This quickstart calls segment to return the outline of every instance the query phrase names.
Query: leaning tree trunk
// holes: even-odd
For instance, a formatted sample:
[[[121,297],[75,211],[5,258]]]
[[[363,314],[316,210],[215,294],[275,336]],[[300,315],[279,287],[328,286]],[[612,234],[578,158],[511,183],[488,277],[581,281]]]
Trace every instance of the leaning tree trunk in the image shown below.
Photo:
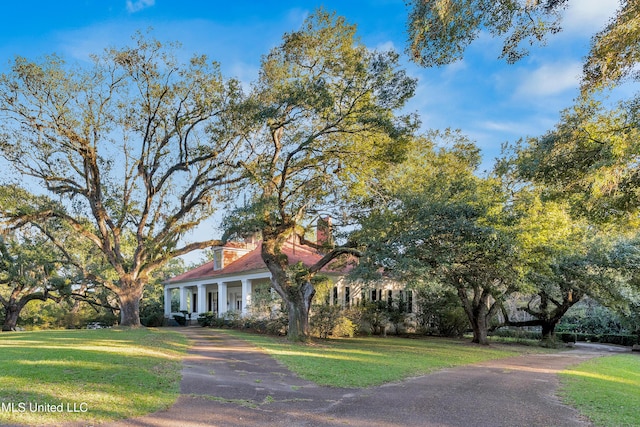
[[[5,306],[5,316],[3,324],[2,331],[15,331],[18,319],[19,319],[19,315],[24,305],[13,303]]]
[[[24,295],[19,299],[14,295],[7,300],[3,299],[2,304],[5,309],[5,316],[3,324],[2,331],[12,331],[16,330],[17,322],[22,310],[30,301],[37,300],[45,301],[48,299],[52,299],[58,303],[59,298],[51,296],[46,289],[44,293],[39,292],[39,293]],[[18,293],[19,295],[19,291],[15,290],[13,291]]]

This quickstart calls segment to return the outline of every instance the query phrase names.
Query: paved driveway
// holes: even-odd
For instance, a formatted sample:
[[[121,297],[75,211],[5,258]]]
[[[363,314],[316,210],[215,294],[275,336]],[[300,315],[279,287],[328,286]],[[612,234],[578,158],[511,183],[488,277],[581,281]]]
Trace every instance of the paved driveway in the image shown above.
[[[175,405],[166,411],[107,425],[120,427],[127,426],[277,426],[462,426],[466,427],[485,426],[589,426],[575,410],[560,403],[555,394],[558,384],[557,373],[568,366],[614,351],[623,351],[609,346],[578,346],[574,350],[557,354],[535,354],[481,363],[471,366],[441,370],[431,374],[377,387],[362,389],[347,389],[322,387],[300,379],[273,359],[247,343],[210,329],[192,327],[180,329],[194,344],[184,362],[181,395]]]

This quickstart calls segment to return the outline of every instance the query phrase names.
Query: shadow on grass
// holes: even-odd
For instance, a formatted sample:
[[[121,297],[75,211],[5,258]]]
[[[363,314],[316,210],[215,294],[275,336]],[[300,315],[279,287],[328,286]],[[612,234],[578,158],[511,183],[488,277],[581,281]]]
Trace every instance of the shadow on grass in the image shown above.
[[[167,408],[174,402],[179,393],[181,360],[187,345],[186,339],[178,334],[146,330],[95,330],[89,331],[42,331],[0,335],[0,363],[7,367],[0,376],[0,423],[15,423],[45,425],[55,425],[70,421],[87,421],[92,423],[135,416]]]

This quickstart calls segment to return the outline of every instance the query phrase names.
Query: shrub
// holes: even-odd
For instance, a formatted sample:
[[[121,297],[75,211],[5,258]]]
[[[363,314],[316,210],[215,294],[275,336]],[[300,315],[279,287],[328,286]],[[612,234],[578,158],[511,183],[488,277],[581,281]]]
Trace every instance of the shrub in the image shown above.
[[[362,322],[370,325],[372,334],[385,334],[385,329],[389,321],[388,304],[384,301],[377,301],[375,302],[367,302],[362,308]]]
[[[341,315],[332,331],[332,336],[344,337],[348,337],[350,338],[354,336],[356,331],[356,326],[350,319],[343,315]]]
[[[607,343],[626,346],[632,346],[638,343],[638,338],[636,335],[626,334],[607,334],[600,336],[600,343]]]
[[[563,343],[575,343],[577,339],[577,337],[575,333],[562,333],[561,332],[560,337]]]
[[[207,312],[199,314],[197,321],[199,325],[205,327],[209,327],[214,326],[214,323],[217,318],[217,316],[212,312]]]
[[[324,340],[333,332],[342,316],[340,307],[326,304],[315,305],[310,319],[310,325],[313,333]]]
[[[461,306],[458,297],[454,294],[449,292],[439,293],[434,293],[427,290],[421,290],[416,294],[419,302],[417,316],[417,320],[424,333],[434,335],[438,335],[452,337],[459,337],[463,335],[465,331],[469,329],[469,324],[468,317]]]
[[[537,331],[530,331],[519,329],[514,329],[502,328],[493,332],[492,335],[495,336],[510,338],[530,340],[542,340],[541,332]]]
[[[173,317],[180,326],[185,326],[186,324],[186,317],[182,315],[177,315],[177,314],[173,316]]]
[[[154,313],[140,319],[143,326],[150,327],[159,327],[164,325],[164,319],[165,321],[164,313]]]

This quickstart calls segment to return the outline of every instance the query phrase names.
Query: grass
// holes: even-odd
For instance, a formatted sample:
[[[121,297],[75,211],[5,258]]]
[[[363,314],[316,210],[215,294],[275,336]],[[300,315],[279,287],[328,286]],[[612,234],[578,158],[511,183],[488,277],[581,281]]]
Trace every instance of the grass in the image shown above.
[[[583,363],[561,373],[562,384],[561,393],[565,402],[575,407],[584,415],[590,418],[598,426],[636,426],[640,421],[640,359],[638,355],[630,354],[597,358]]]
[[[340,387],[368,387],[428,373],[438,369],[475,363],[482,361],[513,356],[527,352],[539,352],[544,350],[527,347],[499,345],[488,347],[475,345],[466,341],[436,338],[420,339],[366,337],[350,339],[336,339],[317,341],[305,344],[294,344],[283,339],[226,330],[224,332],[239,338],[244,339],[263,349],[301,377],[321,385]]]
[[[181,361],[187,347],[187,340],[181,335],[173,332],[144,329],[133,330],[119,329],[48,331],[7,333],[0,334],[0,362],[2,369],[0,375],[0,424],[15,423],[31,425],[56,425],[66,422],[79,421],[97,423],[115,419],[127,418],[167,408],[175,401],[179,393]]]

